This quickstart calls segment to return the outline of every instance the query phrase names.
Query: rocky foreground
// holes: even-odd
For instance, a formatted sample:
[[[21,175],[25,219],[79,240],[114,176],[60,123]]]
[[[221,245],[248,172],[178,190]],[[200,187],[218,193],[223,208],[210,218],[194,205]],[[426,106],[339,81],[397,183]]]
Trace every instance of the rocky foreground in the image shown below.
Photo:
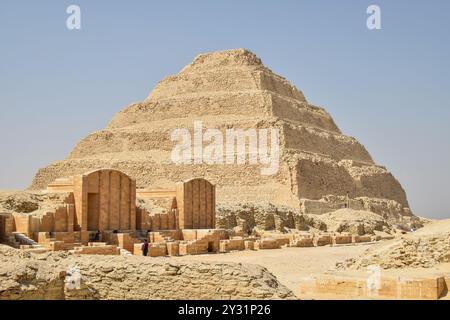
[[[145,299],[295,299],[293,292],[280,284],[276,278],[263,267],[253,265],[230,263],[177,262],[172,260],[155,258],[110,256],[81,256],[63,252],[39,254],[28,253],[0,245],[0,300],[17,299],[126,299],[130,300]],[[81,279],[79,288],[77,280]]]
[[[389,241],[384,241],[373,246],[357,259],[350,259],[337,266],[342,269],[354,269],[352,270],[364,269],[368,266],[373,265],[378,265],[383,269],[423,268],[432,268],[444,263],[450,262],[450,220],[433,221],[421,229],[394,239]]]

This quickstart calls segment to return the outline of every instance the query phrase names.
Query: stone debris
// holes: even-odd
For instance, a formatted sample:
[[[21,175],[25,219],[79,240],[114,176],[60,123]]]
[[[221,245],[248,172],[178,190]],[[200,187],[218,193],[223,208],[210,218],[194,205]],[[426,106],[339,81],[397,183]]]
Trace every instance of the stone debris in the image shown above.
[[[363,269],[370,265],[377,265],[384,269],[400,269],[408,267],[415,268],[431,268],[443,263],[450,262],[450,220],[443,220],[430,223],[423,228],[409,234],[398,237],[392,240],[381,242],[371,247],[359,258],[348,260],[337,265],[338,269],[349,269],[354,270]]]
[[[103,299],[107,300],[126,299],[130,300],[167,299],[296,299],[291,291],[279,283],[277,279],[264,268],[256,265],[229,263],[206,263],[182,262],[148,259],[143,257],[97,256],[80,255],[64,252],[37,254],[27,253],[0,244],[0,300],[45,299]],[[80,279],[80,284],[68,282],[68,279]]]

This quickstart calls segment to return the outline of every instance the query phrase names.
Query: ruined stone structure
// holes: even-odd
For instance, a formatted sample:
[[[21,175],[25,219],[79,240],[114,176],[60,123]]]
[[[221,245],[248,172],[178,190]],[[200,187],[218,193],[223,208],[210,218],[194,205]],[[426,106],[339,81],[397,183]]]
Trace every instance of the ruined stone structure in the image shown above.
[[[61,200],[46,210],[37,210],[28,214],[0,214],[0,241],[23,247],[27,249],[41,247],[51,250],[71,250],[76,248],[76,254],[119,254],[118,247],[133,253],[135,243],[139,248],[144,238],[152,242],[167,242],[167,238],[155,236],[155,232],[164,232],[172,236],[173,241],[191,241],[188,246],[202,252],[218,251],[220,240],[228,238],[224,231],[215,230],[215,186],[206,180],[199,178],[177,183],[173,190],[162,190],[136,189],[136,181],[122,172],[112,169],[102,169],[65,178],[59,178],[49,184],[45,193],[47,197]],[[164,212],[156,213],[137,206],[137,200],[166,200],[167,207]],[[101,239],[97,239],[97,243],[90,242],[98,230],[101,234]],[[164,251],[158,255],[167,255],[164,243]]]
[[[200,300],[219,299],[295,299],[293,293],[265,268],[252,264],[194,262],[170,261],[158,259],[147,259],[140,257],[132,257],[85,255],[80,256],[59,252],[52,252],[39,256],[0,245],[0,300],[39,300],[43,299],[90,300],[96,299],[109,300],[196,299]],[[69,272],[74,265],[80,270],[80,287],[74,286],[71,282],[73,275]]]
[[[206,178],[217,186],[217,201],[233,203],[266,201],[277,204],[300,208],[306,213],[322,213],[341,208],[348,205],[355,209],[362,209],[384,214],[411,215],[406,195],[398,180],[382,166],[375,164],[369,153],[357,140],[342,133],[326,110],[308,102],[302,92],[263,65],[257,56],[243,48],[200,55],[176,75],[167,77],[158,84],[145,101],[132,104],[117,114],[109,125],[103,130],[90,134],[79,143],[65,160],[55,162],[39,171],[34,179],[30,189],[41,189],[57,178],[79,174],[102,167],[119,169],[135,180],[139,188],[171,187],[174,183],[196,176]],[[171,140],[171,132],[176,128],[185,128],[193,132],[193,121],[201,121],[204,127],[217,129],[224,133],[226,129],[275,128],[280,129],[280,169],[275,175],[264,176],[260,174],[261,165],[235,165],[207,164],[174,165],[170,157],[174,144]]]
[[[170,190],[154,190],[142,189],[138,190],[138,197],[142,199],[167,199],[170,205],[169,212],[176,210],[178,215],[173,224],[169,222],[169,226],[163,229],[215,229],[215,185],[204,179],[192,179],[184,182],[177,182],[176,189]]]
[[[112,169],[101,169],[83,174],[59,179],[48,185],[47,190],[41,193],[53,202],[53,207],[24,214],[0,214],[0,242],[31,251],[51,251],[70,250],[75,254],[106,255],[141,255],[142,242],[146,239],[149,243],[149,257],[173,256],[248,250],[279,249],[283,246],[293,246],[297,247],[330,245],[346,243],[371,242],[379,239],[369,236],[363,237],[332,233],[302,233],[256,235],[246,230],[216,229],[215,194],[215,186],[205,179],[197,178],[177,183],[172,189],[136,189],[134,180],[122,172]],[[156,202],[160,206],[165,207],[164,211],[153,213],[154,207],[145,207],[146,201]],[[99,230],[100,234],[99,239],[94,238]]]
[[[64,179],[59,179],[49,185],[47,189],[51,192],[70,192],[74,199],[74,206],[69,206],[68,215],[66,225],[68,226],[67,231],[75,231],[136,230],[136,185],[135,180],[120,172],[115,170],[98,170],[88,173]]]

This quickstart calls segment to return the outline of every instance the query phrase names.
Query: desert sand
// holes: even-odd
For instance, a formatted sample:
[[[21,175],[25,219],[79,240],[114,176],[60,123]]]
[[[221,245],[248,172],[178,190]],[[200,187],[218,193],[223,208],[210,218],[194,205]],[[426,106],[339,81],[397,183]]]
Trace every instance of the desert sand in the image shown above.
[[[320,274],[334,268],[336,263],[350,258],[354,258],[366,251],[372,244],[360,244],[358,245],[346,245],[330,247],[296,248],[286,248],[275,250],[247,251],[238,251],[225,254],[192,255],[186,256],[169,258],[175,261],[198,262],[202,261],[207,262],[231,262],[247,264],[255,264],[267,268],[269,272],[276,276],[279,281],[294,292],[294,294],[298,294],[300,279],[305,276],[310,276],[316,274]]]

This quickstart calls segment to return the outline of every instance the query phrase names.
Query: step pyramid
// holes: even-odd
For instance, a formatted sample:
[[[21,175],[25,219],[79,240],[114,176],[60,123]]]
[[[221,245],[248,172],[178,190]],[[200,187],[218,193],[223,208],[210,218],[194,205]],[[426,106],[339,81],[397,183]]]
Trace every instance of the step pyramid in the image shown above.
[[[354,138],[343,134],[325,109],[309,103],[301,91],[263,65],[260,59],[253,53],[244,49],[235,49],[198,55],[194,60],[177,74],[163,79],[143,102],[133,103],[118,113],[104,130],[92,133],[78,143],[65,160],[55,162],[37,172],[30,189],[43,189],[55,179],[82,173],[99,168],[113,168],[123,171],[137,180],[137,186],[145,188],[164,188],[173,186],[174,182],[201,176],[217,185],[217,202],[255,202],[264,201],[297,207],[303,199],[318,200],[333,196],[350,199],[362,197],[379,201],[389,201],[408,211],[409,206],[405,192],[399,183],[385,167],[375,164],[367,150]],[[261,165],[249,164],[209,164],[201,163],[177,165],[170,158],[175,144],[171,139],[171,132],[180,127],[193,132],[196,120],[205,128],[213,128],[224,132],[229,128],[249,129],[278,128],[280,149],[279,169],[275,175],[261,175]]]

